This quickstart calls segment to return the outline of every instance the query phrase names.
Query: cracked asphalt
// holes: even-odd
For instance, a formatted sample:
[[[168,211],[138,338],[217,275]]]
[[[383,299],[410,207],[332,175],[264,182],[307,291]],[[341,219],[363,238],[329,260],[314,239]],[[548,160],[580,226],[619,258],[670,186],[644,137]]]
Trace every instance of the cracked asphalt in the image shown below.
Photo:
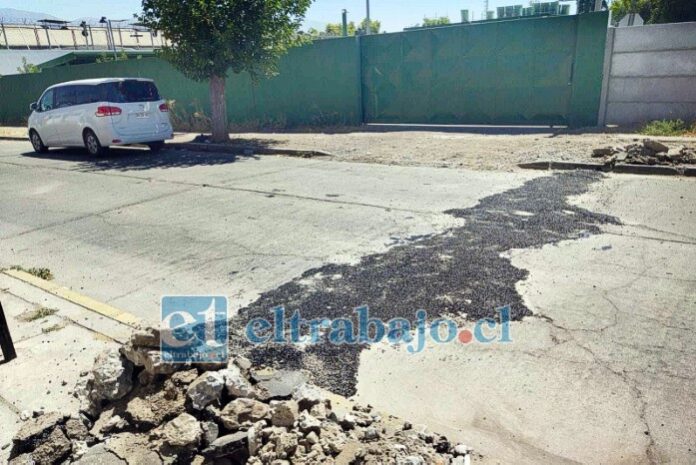
[[[696,233],[694,179],[570,173],[505,172],[394,166],[279,157],[240,157],[165,151],[155,156],[139,150],[121,150],[96,161],[75,150],[58,150],[36,157],[23,142],[0,142],[0,266],[49,267],[58,284],[156,322],[162,294],[227,294],[240,322],[280,304],[327,316],[342,315],[365,302],[381,316],[412,315],[416,308],[426,308],[431,314],[452,315],[464,326],[506,304],[513,306],[512,344],[431,344],[419,355],[385,344],[367,347],[268,347],[254,350],[257,360],[311,369],[323,384],[391,413],[466,443],[479,453],[474,463],[557,464],[696,464],[696,377],[694,333],[696,329]]]
[[[284,306],[289,315],[298,310],[304,320],[351,318],[357,328],[357,320],[353,309],[368,305],[371,317],[386,321],[399,317],[415,322],[416,310],[425,309],[431,321],[442,316],[463,317],[472,321],[487,317],[496,318],[496,308],[510,306],[512,320],[518,320],[533,313],[524,303],[515,286],[529,275],[526,270],[514,267],[502,253],[511,249],[535,247],[599,233],[601,224],[619,224],[616,219],[571,205],[566,201],[569,196],[585,193],[590,184],[601,180],[601,174],[576,172],[560,174],[530,180],[521,187],[483,198],[475,207],[449,210],[445,213],[464,220],[465,225],[390,248],[387,252],[363,257],[358,264],[327,265],[307,271],[297,278],[263,295],[251,305],[241,310],[236,332],[241,335],[247,323],[256,318],[267,318],[272,307]],[[301,348],[273,343],[246,348],[253,361],[264,364],[310,369],[321,386],[347,396],[354,395],[361,348],[336,346],[324,339],[322,343]]]

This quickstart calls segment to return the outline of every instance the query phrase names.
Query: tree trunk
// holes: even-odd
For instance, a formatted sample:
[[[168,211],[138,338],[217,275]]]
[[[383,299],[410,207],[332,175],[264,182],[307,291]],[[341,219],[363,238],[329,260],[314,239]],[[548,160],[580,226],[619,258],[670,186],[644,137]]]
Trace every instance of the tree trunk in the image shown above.
[[[211,76],[210,81],[210,98],[211,106],[212,128],[212,142],[225,142],[229,140],[228,129],[228,124],[225,91],[225,78],[218,76]]]

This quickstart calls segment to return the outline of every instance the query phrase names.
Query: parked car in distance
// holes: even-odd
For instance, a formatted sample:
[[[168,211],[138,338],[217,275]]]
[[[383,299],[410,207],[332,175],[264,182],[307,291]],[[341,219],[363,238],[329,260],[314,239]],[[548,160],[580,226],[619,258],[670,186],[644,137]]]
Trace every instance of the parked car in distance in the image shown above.
[[[162,99],[154,82],[150,79],[132,78],[107,78],[72,81],[54,85],[46,89],[38,101],[30,105],[31,114],[28,121],[29,136],[35,152],[44,153],[50,147],[85,147],[91,155],[103,155],[109,146],[139,144],[148,145],[153,152],[160,151],[166,139],[171,139],[173,131],[169,118],[169,108],[166,101]]]

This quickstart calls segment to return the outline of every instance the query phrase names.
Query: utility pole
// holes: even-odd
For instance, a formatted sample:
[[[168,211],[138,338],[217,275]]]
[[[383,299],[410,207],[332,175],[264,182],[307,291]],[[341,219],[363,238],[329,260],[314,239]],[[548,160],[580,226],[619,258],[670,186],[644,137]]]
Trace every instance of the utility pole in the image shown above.
[[[98,23],[104,24],[107,29],[107,45],[110,41],[111,48],[113,52],[114,59],[116,60],[117,58],[116,46],[113,34],[112,21],[107,19],[106,17],[102,17]]]
[[[343,8],[342,13],[342,33],[343,37],[347,37],[348,33],[347,14],[347,10]]]
[[[366,35],[370,35],[371,33],[371,29],[370,8],[370,0],[366,0]]]

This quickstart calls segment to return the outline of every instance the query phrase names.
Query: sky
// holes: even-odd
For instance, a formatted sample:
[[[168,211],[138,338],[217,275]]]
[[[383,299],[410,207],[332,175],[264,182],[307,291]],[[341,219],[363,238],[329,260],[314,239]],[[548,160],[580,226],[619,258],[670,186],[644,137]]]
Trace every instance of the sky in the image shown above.
[[[475,20],[480,19],[484,8],[484,0],[371,0],[371,18],[381,20],[383,30],[394,32],[421,22],[424,16],[430,17],[449,16],[452,22],[460,21],[460,9],[468,9]],[[0,0],[0,8],[4,7],[43,12],[63,19],[70,20],[80,17],[97,17],[106,16],[113,19],[130,19],[134,13],[138,12],[141,4],[139,0]],[[365,17],[365,0],[315,0],[306,15],[306,27],[319,27],[329,22],[340,23],[342,9],[348,10],[349,19],[358,22]],[[489,0],[489,9],[501,6],[515,4],[528,4],[529,0]]]

